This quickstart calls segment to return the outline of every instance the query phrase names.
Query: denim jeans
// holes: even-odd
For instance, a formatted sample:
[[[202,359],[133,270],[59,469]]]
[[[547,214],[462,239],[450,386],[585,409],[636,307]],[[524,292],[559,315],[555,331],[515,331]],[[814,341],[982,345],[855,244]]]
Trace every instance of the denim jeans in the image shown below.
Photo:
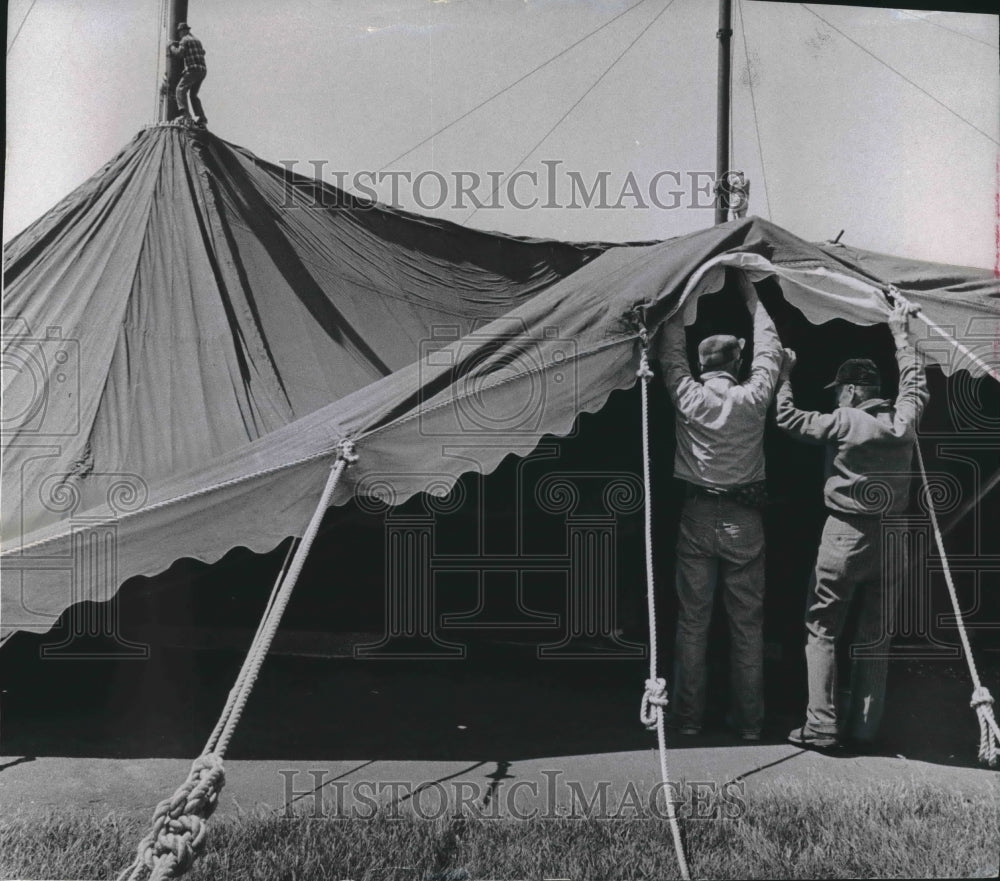
[[[805,622],[807,632],[805,653],[808,677],[807,727],[817,733],[851,737],[863,741],[873,741],[880,723],[884,705],[888,664],[885,652],[862,654],[852,657],[850,692],[840,714],[837,707],[838,692],[836,646],[843,637],[848,611],[855,595],[860,605],[856,632],[848,637],[853,647],[883,645],[886,638],[886,605],[892,594],[884,589],[882,558],[882,526],[880,518],[830,513],[825,524],[808,595]]]
[[[188,98],[190,98],[190,111],[194,113],[194,118],[199,120],[204,118],[204,111],[198,95],[201,86],[206,76],[206,71],[195,69],[191,70],[185,70],[182,74],[175,91],[176,102],[182,116],[187,116],[189,112]]]
[[[677,551],[676,586],[679,602],[675,656],[672,721],[675,725],[700,727],[703,721],[707,682],[706,655],[708,634],[717,586],[721,586],[731,639],[731,720],[741,732],[759,732],[763,722],[763,652],[764,538],[761,512],[723,497],[696,497],[687,499],[682,513]]]

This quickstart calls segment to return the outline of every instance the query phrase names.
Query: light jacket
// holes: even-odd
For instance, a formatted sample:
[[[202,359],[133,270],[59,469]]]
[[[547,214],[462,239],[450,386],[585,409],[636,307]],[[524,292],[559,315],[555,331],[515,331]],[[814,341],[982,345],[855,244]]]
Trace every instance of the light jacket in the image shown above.
[[[912,347],[897,347],[896,355],[900,373],[899,390],[895,402],[882,398],[867,400],[857,407],[841,407],[829,414],[795,409],[790,381],[781,382],[777,395],[776,417],[778,426],[799,439],[831,444],[833,454],[827,465],[827,478],[824,491],[825,505],[833,511],[849,514],[876,515],[883,513],[898,513],[906,509],[909,499],[913,451],[919,419],[929,396],[923,367]]]
[[[683,322],[676,316],[665,328],[662,346],[661,363],[665,383],[677,412],[676,433],[675,476],[695,485],[723,489],[763,480],[765,476],[763,441],[765,422],[782,362],[783,354],[775,327],[765,308],[754,295],[747,301],[754,323],[754,354],[750,376],[742,385],[724,371],[705,371],[700,381],[693,378],[688,367]]]

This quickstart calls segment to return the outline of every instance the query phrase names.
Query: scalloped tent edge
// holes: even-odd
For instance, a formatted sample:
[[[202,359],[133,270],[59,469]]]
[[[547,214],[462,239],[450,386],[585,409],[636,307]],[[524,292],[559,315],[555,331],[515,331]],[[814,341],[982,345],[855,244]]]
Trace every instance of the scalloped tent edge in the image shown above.
[[[643,310],[651,332],[677,312],[690,324],[698,296],[720,288],[726,267],[742,271],[755,280],[774,275],[786,299],[816,325],[840,317],[858,324],[878,324],[888,313],[881,286],[895,284],[938,324],[949,328],[986,358],[995,357],[987,343],[1000,329],[1000,283],[986,271],[906,260],[840,246],[808,244],[766,220],[747,218],[663,242],[636,246],[597,246],[572,270],[530,287],[501,283],[494,269],[482,298],[488,302],[504,286],[504,309],[489,305],[458,334],[436,340],[418,358],[247,441],[203,458],[204,464],[153,477],[108,484],[107,474],[130,477],[126,470],[74,475],[75,482],[99,487],[98,503],[66,505],[63,518],[24,530],[22,512],[4,522],[2,637],[19,630],[45,632],[73,602],[109,599],[129,577],[159,573],[184,556],[212,563],[238,545],[260,553],[301,532],[311,514],[341,439],[353,440],[360,460],[346,472],[332,503],[341,506],[355,495],[376,495],[395,505],[430,486],[449,487],[465,472],[491,473],[507,455],[527,455],[545,435],[568,434],[580,413],[599,411],[612,391],[634,385],[639,352],[635,310]],[[330,266],[364,241],[367,261],[378,261],[379,234],[342,209],[325,209],[313,215],[278,217],[294,249],[309,250],[313,269],[321,255]],[[461,293],[478,310],[475,273],[458,263],[443,264],[437,235],[456,237],[459,252],[465,230],[437,220],[421,227],[420,240],[399,248],[399,231],[385,247],[399,277],[424,269],[461,278]],[[115,580],[81,596],[72,574],[74,535],[96,526],[112,534],[117,554]],[[251,247],[229,235],[213,241],[202,224],[196,253],[243,258]],[[944,371],[977,370],[938,337],[926,336],[922,345]],[[199,204],[202,217],[221,217],[232,228],[246,217],[219,195],[217,184],[209,175],[211,197]],[[333,283],[318,290],[335,306],[344,305],[345,286]],[[335,245],[347,224],[350,247],[344,250],[304,233],[330,232]],[[261,356],[281,361],[267,338]],[[70,502],[88,498],[64,483]],[[387,274],[381,282],[392,295],[395,280]],[[491,250],[489,234],[476,232],[477,239]],[[309,285],[319,273],[292,278]],[[384,340],[363,341],[377,351]]]

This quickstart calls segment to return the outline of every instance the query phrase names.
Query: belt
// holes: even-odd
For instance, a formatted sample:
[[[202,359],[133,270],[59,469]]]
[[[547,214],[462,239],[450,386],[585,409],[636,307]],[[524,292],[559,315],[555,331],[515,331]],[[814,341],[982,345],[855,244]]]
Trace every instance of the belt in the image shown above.
[[[762,480],[746,484],[737,485],[729,487],[711,487],[685,482],[685,495],[686,499],[701,498],[722,498],[730,500],[748,507],[763,508],[767,503],[766,481]]]

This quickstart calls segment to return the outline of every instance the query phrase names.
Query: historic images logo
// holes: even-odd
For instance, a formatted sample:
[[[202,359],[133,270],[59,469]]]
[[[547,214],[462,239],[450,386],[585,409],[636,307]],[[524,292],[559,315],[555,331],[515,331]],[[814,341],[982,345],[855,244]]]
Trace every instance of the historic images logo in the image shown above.
[[[329,168],[328,160],[284,159],[284,208],[374,207],[377,203],[396,207],[413,206],[425,212],[444,208],[482,210],[670,210],[687,209],[715,210],[715,172],[659,169],[650,172],[581,171],[567,168],[561,160],[546,159],[539,162],[545,170],[456,170],[446,174],[433,170],[420,171],[358,170],[353,173]]]
[[[300,769],[288,768],[277,771],[282,780],[284,817],[341,820],[401,819],[405,817],[431,821],[454,816],[475,820],[668,820],[668,803],[681,820],[737,820],[747,811],[745,782],[741,780],[657,783],[646,789],[630,781],[623,786],[608,780],[572,780],[561,770],[545,769],[540,772],[542,779],[515,779],[500,773],[484,780],[435,780],[421,781],[349,779],[323,768]]]

